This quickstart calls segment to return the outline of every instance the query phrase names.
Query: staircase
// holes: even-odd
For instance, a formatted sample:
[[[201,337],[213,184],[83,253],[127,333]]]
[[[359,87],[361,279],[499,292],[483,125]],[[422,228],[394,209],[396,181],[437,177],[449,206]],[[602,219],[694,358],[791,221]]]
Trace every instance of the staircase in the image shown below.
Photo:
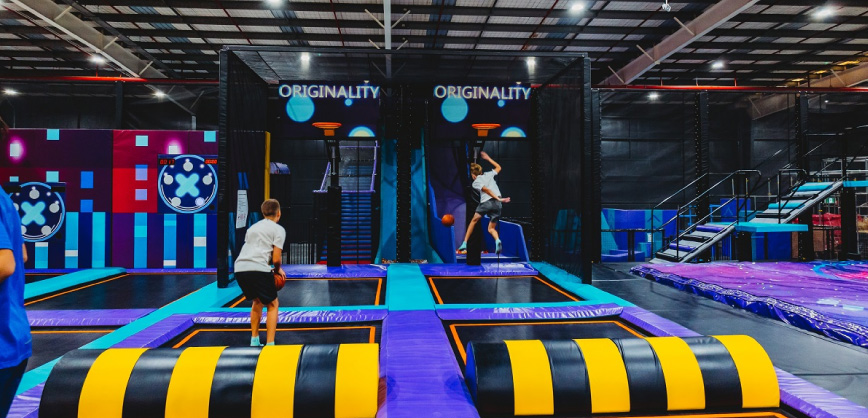
[[[375,187],[378,147],[378,142],[371,141],[369,145],[340,146],[340,162],[338,167],[339,183],[342,189],[341,198],[341,264],[370,264],[376,251],[373,244],[373,219],[375,215]],[[324,193],[331,182],[330,173],[332,165],[328,165],[320,189],[314,193]],[[328,250],[328,243],[323,243],[319,263],[326,263]]]
[[[361,193],[350,193],[344,192],[341,196],[341,259],[343,264],[369,264],[373,257],[372,243],[373,239],[372,230],[372,204],[373,192]],[[327,259],[328,247],[325,243],[323,253],[319,261],[324,263]]]
[[[664,249],[656,253],[656,257],[650,263],[671,262],[677,262],[682,263],[690,261],[736,230],[737,226],[758,227],[770,224],[786,224],[790,222],[803,212],[810,209],[843,186],[843,180],[831,182],[807,182],[797,187],[789,194],[770,204],[766,210],[748,215],[748,221],[741,221],[737,220],[731,223],[707,222],[691,225]]]

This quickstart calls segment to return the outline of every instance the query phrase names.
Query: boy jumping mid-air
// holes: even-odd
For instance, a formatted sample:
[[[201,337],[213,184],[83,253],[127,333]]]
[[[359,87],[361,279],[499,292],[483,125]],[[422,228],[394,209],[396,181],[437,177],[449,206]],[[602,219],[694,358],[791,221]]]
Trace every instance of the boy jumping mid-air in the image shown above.
[[[274,345],[275,334],[278,316],[278,299],[273,274],[277,273],[285,278],[286,274],[281,267],[281,256],[286,234],[284,228],[277,223],[281,217],[280,205],[276,199],[268,199],[260,206],[264,219],[251,226],[246,232],[245,241],[234,266],[236,280],[241,288],[245,297],[252,301],[251,318],[252,333],[251,340],[251,346],[261,346],[259,335],[259,329],[263,307],[267,308],[266,326],[267,330],[267,336],[266,345]]]
[[[468,226],[464,240],[458,250],[459,253],[464,254],[466,253],[467,242],[476,225],[483,215],[488,215],[490,219],[488,226],[488,231],[496,241],[496,251],[498,254],[502,252],[502,243],[499,237],[496,227],[502,212],[502,203],[510,203],[510,197],[502,198],[500,191],[494,177],[499,174],[502,168],[499,164],[492,159],[485,151],[480,153],[481,158],[489,162],[494,168],[486,173],[482,174],[482,167],[478,164],[472,162],[470,166],[471,176],[473,180],[472,187],[480,193],[480,202],[473,217]]]

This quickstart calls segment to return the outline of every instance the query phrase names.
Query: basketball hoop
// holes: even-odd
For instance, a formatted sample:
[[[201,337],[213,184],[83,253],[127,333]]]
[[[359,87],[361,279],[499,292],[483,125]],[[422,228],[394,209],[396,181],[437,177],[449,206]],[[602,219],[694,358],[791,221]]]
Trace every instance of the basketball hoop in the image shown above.
[[[316,122],[311,125],[317,128],[323,129],[324,136],[331,137],[335,136],[335,130],[343,125],[341,123],[331,122]]]
[[[477,137],[488,137],[488,131],[494,129],[498,128],[502,125],[499,124],[487,123],[480,124],[474,124],[470,126],[477,130]]]

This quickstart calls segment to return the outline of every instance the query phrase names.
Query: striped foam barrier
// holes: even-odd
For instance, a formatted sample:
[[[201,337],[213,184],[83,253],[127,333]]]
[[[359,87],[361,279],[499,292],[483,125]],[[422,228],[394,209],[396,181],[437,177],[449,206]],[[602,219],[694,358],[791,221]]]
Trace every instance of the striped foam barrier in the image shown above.
[[[259,347],[193,347],[182,349],[137,349],[75,350],[62,357],[54,367],[45,384],[39,410],[39,417],[64,418],[138,418],[297,417],[367,418],[376,416],[378,405],[379,364],[379,344],[322,344],[318,345],[287,345]]]
[[[735,335],[679,338],[675,337],[658,337],[643,339],[583,339],[559,341],[522,340],[493,343],[468,343],[465,379],[481,416],[581,416],[610,413],[661,413],[679,411],[701,411],[764,408],[777,408],[781,400],[775,370],[765,350],[751,336]]]

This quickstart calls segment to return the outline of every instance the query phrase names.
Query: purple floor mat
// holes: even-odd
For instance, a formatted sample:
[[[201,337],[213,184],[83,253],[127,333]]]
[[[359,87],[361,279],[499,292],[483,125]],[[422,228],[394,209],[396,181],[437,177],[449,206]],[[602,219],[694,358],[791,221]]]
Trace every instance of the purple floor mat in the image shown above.
[[[121,326],[126,325],[154,311],[154,309],[106,309],[102,310],[31,310],[27,311],[27,315],[29,323],[32,327],[72,327],[95,326]]]
[[[631,271],[635,274],[741,308],[840,340],[868,348],[868,263],[850,262],[825,263],[821,262],[803,263],[789,262],[767,263],[727,263],[654,265],[635,266]]]

